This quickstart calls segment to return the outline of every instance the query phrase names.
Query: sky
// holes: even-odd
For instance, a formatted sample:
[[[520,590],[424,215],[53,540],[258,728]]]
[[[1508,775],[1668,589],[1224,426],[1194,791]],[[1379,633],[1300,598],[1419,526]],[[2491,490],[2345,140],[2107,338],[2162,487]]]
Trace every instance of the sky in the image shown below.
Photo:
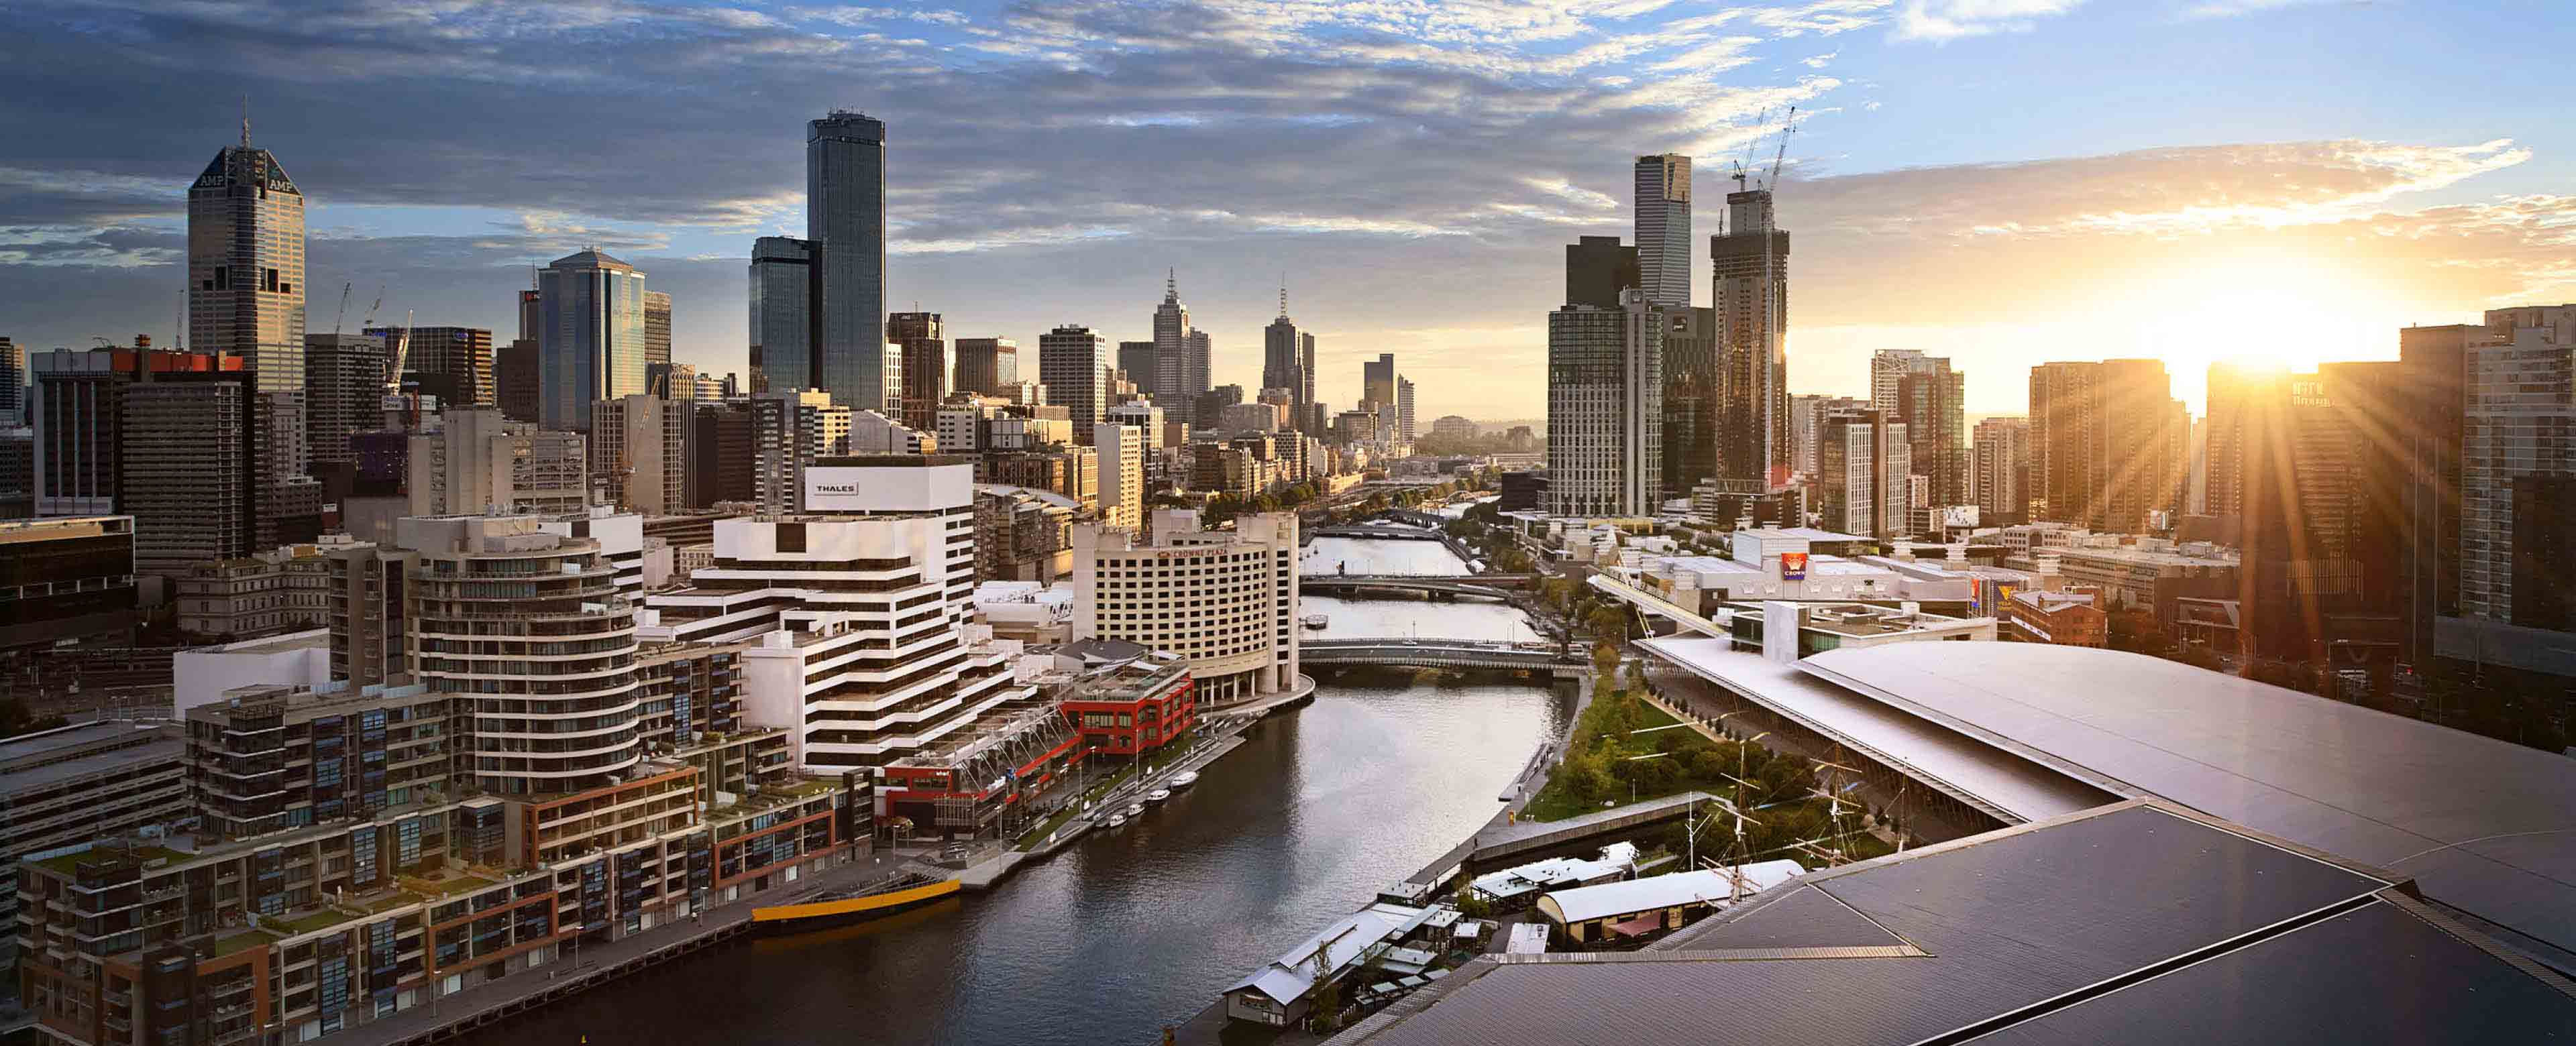
[[[755,236],[804,234],[803,122],[839,106],[889,124],[890,308],[943,312],[954,337],[1036,337],[1062,322],[1144,340],[1168,269],[1216,348],[1215,381],[1257,385],[1261,336],[1286,286],[1289,314],[1318,337],[1319,396],[1338,409],[1358,397],[1361,360],[1389,351],[1417,386],[1421,416],[1542,417],[1545,313],[1562,302],[1562,246],[1578,235],[1631,235],[1632,157],[1668,151],[1695,155],[1699,241],[1712,232],[1734,162],[1770,166],[1784,110],[1798,107],[1779,182],[1779,222],[1792,233],[1790,383],[1796,392],[1865,393],[1872,350],[1921,348],[1965,369],[1971,413],[2020,413],[2032,363],[2152,355],[2196,411],[2209,362],[2246,356],[2304,369],[2320,360],[2393,358],[2399,325],[2466,321],[2497,304],[2576,301],[2576,67],[2544,43],[2576,29],[2576,6],[2555,0],[2469,4],[2406,0],[1821,0],[1758,5],[1662,0],[1207,0],[850,6],[445,0],[10,0],[0,17],[0,333],[34,349],[171,334],[183,285],[184,187],[238,133],[246,94],[254,133],[308,195],[308,330],[386,320],[492,327],[506,341],[530,266],[593,245],[634,263],[675,300],[675,358],[717,372],[744,370],[746,257]],[[1707,304],[1709,272],[1697,246],[1695,296]]]

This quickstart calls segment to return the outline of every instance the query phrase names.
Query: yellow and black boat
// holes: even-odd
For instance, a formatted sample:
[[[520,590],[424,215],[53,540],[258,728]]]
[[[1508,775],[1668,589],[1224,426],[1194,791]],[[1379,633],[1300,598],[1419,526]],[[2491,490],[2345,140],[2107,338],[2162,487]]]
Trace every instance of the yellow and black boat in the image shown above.
[[[862,890],[831,890],[800,898],[791,903],[753,908],[752,918],[756,931],[801,931],[842,922],[861,920],[887,915],[956,894],[961,887],[958,878],[938,879],[923,875],[912,875],[888,884]]]

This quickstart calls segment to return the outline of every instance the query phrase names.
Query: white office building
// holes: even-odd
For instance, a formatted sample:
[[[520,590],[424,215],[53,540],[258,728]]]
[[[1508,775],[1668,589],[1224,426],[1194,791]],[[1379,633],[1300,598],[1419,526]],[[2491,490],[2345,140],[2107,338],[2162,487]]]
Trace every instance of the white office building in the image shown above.
[[[1297,518],[1292,512],[1237,516],[1234,531],[1204,530],[1195,510],[1157,510],[1150,541],[1133,532],[1095,523],[1076,526],[1074,535],[1075,637],[1121,639],[1188,657],[1202,705],[1218,705],[1293,690],[1299,681],[1298,566]]]

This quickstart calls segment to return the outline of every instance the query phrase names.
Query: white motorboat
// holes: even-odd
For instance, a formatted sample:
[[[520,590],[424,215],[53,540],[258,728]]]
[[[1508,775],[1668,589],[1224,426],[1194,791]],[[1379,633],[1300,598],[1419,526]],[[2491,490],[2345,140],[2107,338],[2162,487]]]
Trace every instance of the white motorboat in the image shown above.
[[[1197,782],[1199,776],[1196,771],[1184,771],[1171,779],[1168,783],[1168,789],[1175,791],[1185,789]]]
[[[1144,801],[1148,803],[1160,803],[1170,798],[1172,794],[1168,788],[1156,788],[1145,795]]]
[[[1143,814],[1145,809],[1142,803],[1133,803],[1124,812],[1125,816],[1131,818],[1139,817]]]
[[[1328,627],[1329,619],[1327,615],[1321,614],[1310,614],[1303,616],[1300,620],[1302,627],[1311,630],[1322,630]]]
[[[1127,822],[1127,817],[1123,814],[1112,814],[1105,823],[1107,827],[1112,829],[1123,827]]]

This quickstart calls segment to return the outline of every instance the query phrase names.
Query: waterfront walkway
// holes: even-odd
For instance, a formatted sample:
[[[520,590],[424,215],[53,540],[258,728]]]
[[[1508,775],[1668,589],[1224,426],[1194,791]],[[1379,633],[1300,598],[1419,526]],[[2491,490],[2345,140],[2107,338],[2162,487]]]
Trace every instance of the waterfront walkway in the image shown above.
[[[618,940],[570,948],[552,965],[524,970],[350,1029],[331,1041],[340,1046],[403,1046],[441,1041],[609,982],[665,960],[706,948],[748,931],[753,910],[821,890],[863,887],[901,873],[909,864],[898,854],[873,854],[801,879],[793,888],[781,888],[709,910],[698,918],[672,921]]]

